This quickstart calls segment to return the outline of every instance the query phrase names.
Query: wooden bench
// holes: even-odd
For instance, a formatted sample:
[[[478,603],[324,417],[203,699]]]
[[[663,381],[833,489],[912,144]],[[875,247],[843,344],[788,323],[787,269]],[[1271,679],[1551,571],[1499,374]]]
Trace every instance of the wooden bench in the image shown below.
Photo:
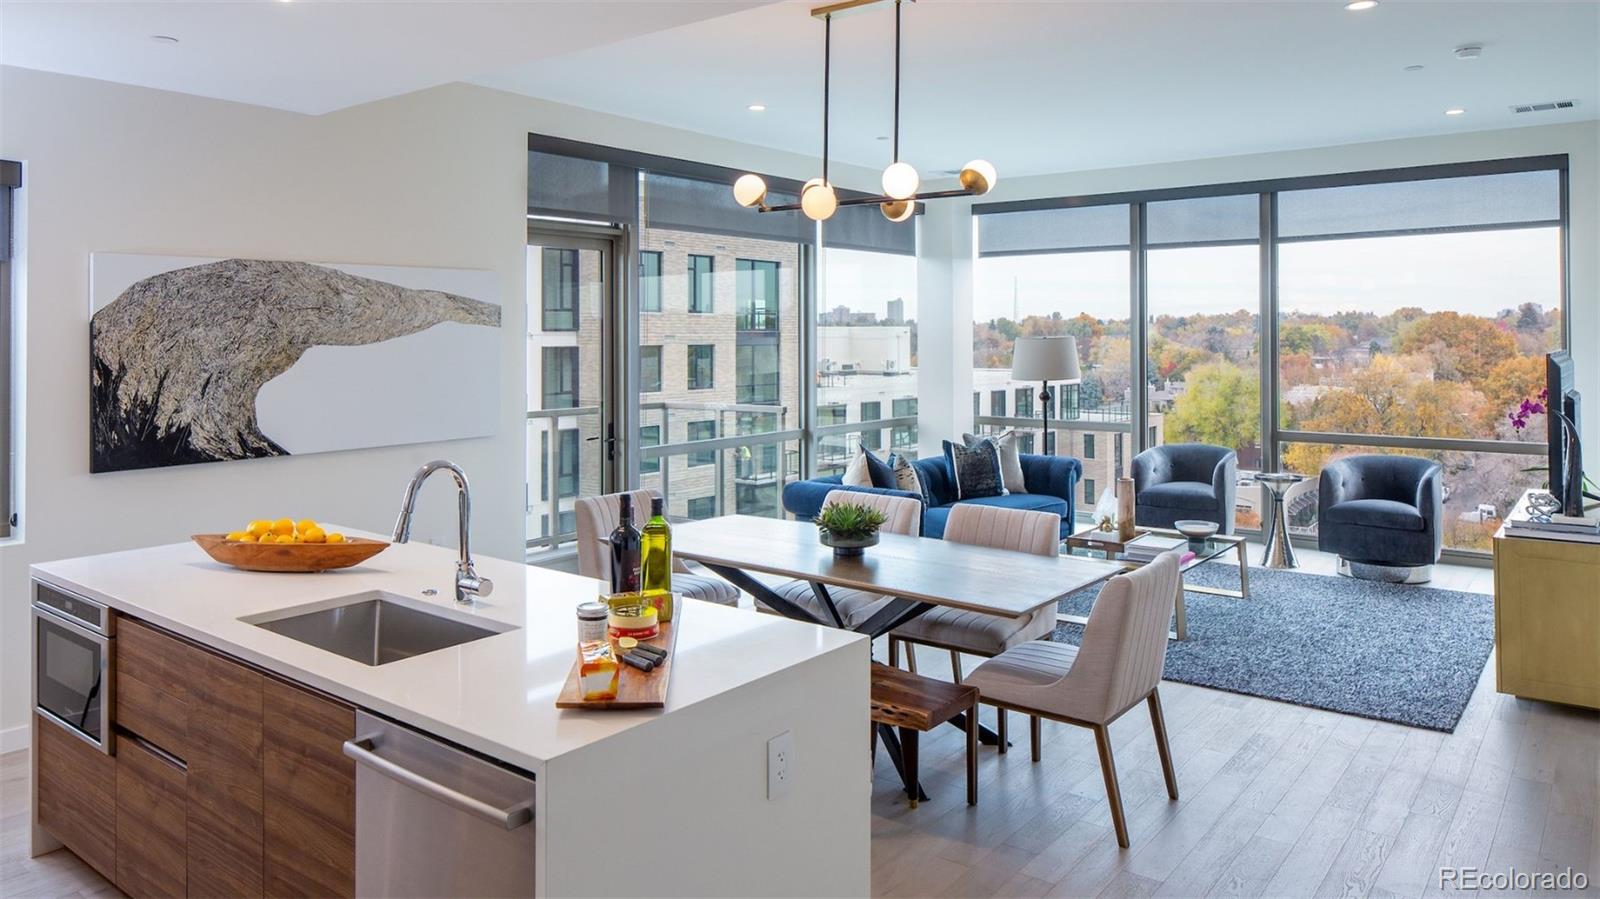
[[[979,694],[977,688],[929,678],[873,662],[871,669],[871,718],[874,724],[874,745],[881,734],[887,744],[898,743],[900,771],[912,809],[916,807],[922,795],[917,774],[919,734],[949,721],[958,715],[964,714],[967,745],[967,799],[969,806],[977,803],[977,750],[978,742],[977,709]]]

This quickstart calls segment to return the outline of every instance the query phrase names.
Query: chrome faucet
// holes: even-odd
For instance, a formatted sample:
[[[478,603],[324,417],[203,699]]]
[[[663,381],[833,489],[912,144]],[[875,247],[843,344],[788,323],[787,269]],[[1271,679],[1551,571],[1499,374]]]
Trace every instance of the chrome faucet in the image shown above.
[[[424,465],[415,472],[407,485],[400,514],[395,527],[393,543],[403,544],[409,541],[412,521],[417,495],[422,484],[434,473],[442,469],[450,471],[458,488],[459,522],[459,558],[457,564],[455,587],[455,598],[458,603],[467,604],[473,602],[473,598],[487,596],[492,592],[493,584],[489,578],[478,575],[470,552],[469,531],[471,505],[469,485],[466,476],[460,467],[446,460],[435,460]]]

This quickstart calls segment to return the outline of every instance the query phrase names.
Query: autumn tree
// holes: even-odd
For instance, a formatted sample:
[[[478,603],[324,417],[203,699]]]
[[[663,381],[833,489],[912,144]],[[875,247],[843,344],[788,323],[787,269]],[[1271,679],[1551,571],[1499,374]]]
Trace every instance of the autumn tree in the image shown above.
[[[1479,428],[1491,435],[1504,423],[1507,412],[1517,407],[1523,399],[1535,396],[1544,385],[1546,376],[1545,361],[1541,356],[1517,356],[1502,361],[1478,381],[1478,388],[1487,400],[1480,411]]]
[[[1411,323],[1401,330],[1396,348],[1401,353],[1426,355],[1433,361],[1435,377],[1445,380],[1463,382],[1483,378],[1499,363],[1515,355],[1517,351],[1516,341],[1508,331],[1493,321],[1476,316],[1446,311],[1434,313]]]
[[[1308,404],[1294,409],[1293,429],[1339,433],[1455,438],[1470,436],[1473,412],[1484,402],[1481,394],[1465,385],[1454,382],[1428,379],[1422,369],[1427,363],[1417,357],[1377,356],[1368,367],[1351,374],[1344,385],[1329,390]],[[1318,472],[1334,449],[1331,445],[1302,443],[1290,445],[1284,454],[1285,463],[1293,471]]]
[[[1193,368],[1185,378],[1186,388],[1176,399],[1165,419],[1166,436],[1170,441],[1207,443],[1236,449],[1257,444],[1260,437],[1260,380],[1251,372],[1226,362],[1212,362]]]

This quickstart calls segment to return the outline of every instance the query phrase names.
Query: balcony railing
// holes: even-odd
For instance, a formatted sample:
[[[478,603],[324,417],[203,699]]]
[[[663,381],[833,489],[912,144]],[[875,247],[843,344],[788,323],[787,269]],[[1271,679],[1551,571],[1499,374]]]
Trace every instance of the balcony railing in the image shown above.
[[[778,310],[754,309],[740,310],[736,316],[736,331],[770,332],[779,330],[780,315]]]

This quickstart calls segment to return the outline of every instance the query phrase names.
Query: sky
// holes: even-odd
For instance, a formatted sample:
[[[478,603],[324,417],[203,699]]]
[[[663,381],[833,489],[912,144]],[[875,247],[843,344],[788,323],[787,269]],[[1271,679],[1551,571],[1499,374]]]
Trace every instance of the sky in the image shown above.
[[[1300,312],[1372,311],[1384,315],[1407,305],[1432,311],[1450,310],[1488,316],[1530,300],[1551,309],[1559,304],[1559,230],[1546,228],[1281,244],[1279,251],[1281,309]],[[974,320],[1013,316],[1013,285],[1021,317],[1058,311],[1069,318],[1083,312],[1102,319],[1127,319],[1129,298],[1129,257],[1126,251],[980,258],[975,267]],[[1258,308],[1257,248],[1251,246],[1151,250],[1149,262],[1149,293],[1151,314],[1187,314]]]
[[[819,299],[819,311],[828,311],[841,304],[859,312],[874,312],[881,318],[887,314],[887,302],[898,297],[905,301],[905,318],[913,321],[917,316],[917,263],[915,257],[893,254],[831,248],[825,248],[821,259],[823,292]]]

